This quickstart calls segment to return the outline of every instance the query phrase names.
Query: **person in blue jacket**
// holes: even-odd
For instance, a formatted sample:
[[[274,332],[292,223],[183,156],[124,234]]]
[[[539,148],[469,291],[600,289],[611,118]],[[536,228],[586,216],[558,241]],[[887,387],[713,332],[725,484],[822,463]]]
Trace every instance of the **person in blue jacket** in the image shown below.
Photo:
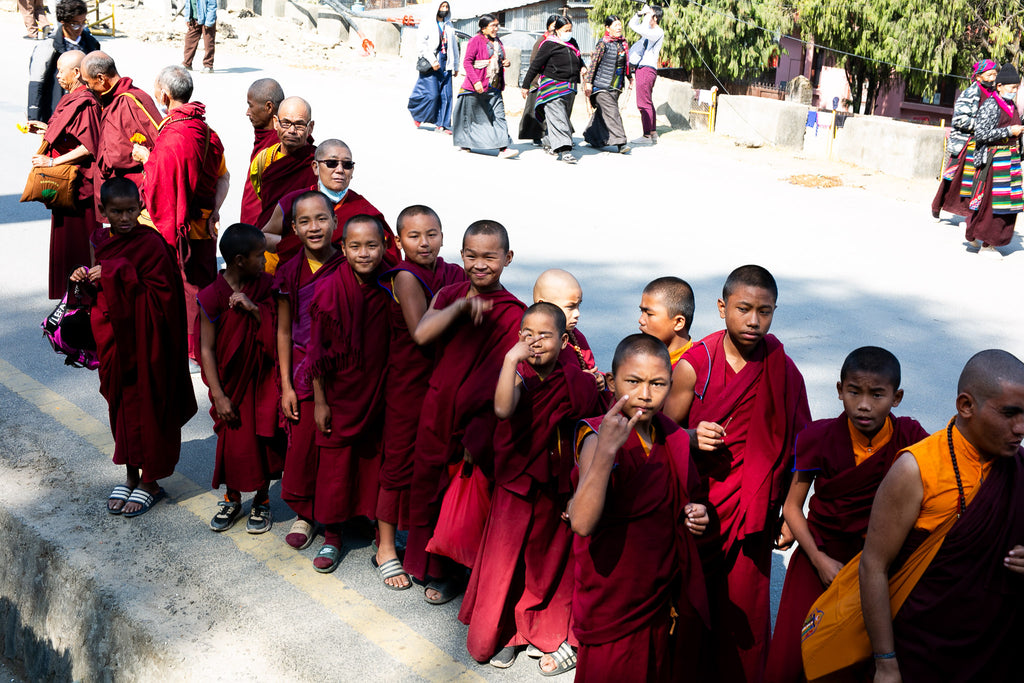
[[[213,73],[215,46],[217,11],[217,0],[185,0],[187,4],[184,12],[187,22],[187,28],[185,36],[183,65],[187,70],[192,70],[192,64],[201,36],[204,42],[203,73]]]

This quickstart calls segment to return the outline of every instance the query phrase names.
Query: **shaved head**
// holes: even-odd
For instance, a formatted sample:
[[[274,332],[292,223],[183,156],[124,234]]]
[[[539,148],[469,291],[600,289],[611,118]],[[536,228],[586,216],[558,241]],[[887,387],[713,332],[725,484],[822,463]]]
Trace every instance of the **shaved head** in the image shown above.
[[[533,290],[534,301],[550,301],[561,298],[569,294],[582,293],[582,289],[576,278],[570,272],[560,269],[550,269],[545,271],[537,278]]]
[[[966,364],[959,378],[957,389],[958,394],[969,393],[978,403],[983,403],[989,399],[1000,394],[1007,385],[1024,386],[1024,363],[1008,352],[996,349],[990,349],[975,354]]]
[[[84,57],[80,68],[85,76],[89,78],[96,78],[102,75],[109,77],[116,77],[118,74],[115,63],[112,57],[106,53],[101,51],[94,51]]]
[[[274,112],[276,112],[285,98],[284,92],[281,86],[276,80],[269,78],[263,78],[255,81],[251,84],[247,92],[248,97],[254,100],[262,103],[269,102],[273,105]]]
[[[295,96],[284,98],[278,107],[278,117],[284,119],[309,121],[312,117],[311,106],[305,99]]]
[[[80,68],[82,62],[86,56],[85,53],[79,50],[71,50],[61,54],[57,61],[57,69],[67,69]]]
[[[313,125],[311,107],[307,101],[300,97],[291,96],[286,98],[282,101],[274,118],[274,125],[283,149],[286,154],[292,154],[303,148],[307,144],[313,133]]]
[[[734,291],[741,287],[749,287],[763,289],[769,292],[777,303],[778,289],[775,279],[767,269],[758,265],[746,265],[735,269],[728,277],[723,288],[723,300],[727,300]]]
[[[315,159],[321,160],[325,159],[327,155],[333,152],[344,150],[351,152],[351,148],[344,142],[338,139],[330,139],[322,141],[317,147]]]

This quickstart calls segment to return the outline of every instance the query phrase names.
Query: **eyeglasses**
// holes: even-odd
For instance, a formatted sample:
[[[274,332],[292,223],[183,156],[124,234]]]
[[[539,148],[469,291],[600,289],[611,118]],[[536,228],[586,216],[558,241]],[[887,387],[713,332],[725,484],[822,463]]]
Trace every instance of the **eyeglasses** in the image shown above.
[[[68,23],[63,25],[68,28],[74,30],[79,30],[85,27],[85,23]]]
[[[309,126],[308,122],[300,121],[292,122],[292,121],[277,119],[279,124],[282,129],[294,129],[298,131],[305,130]]]
[[[343,170],[354,170],[355,162],[347,160],[327,159],[325,160],[316,160],[318,164],[324,164],[327,168],[332,169],[336,168],[340,164]]]

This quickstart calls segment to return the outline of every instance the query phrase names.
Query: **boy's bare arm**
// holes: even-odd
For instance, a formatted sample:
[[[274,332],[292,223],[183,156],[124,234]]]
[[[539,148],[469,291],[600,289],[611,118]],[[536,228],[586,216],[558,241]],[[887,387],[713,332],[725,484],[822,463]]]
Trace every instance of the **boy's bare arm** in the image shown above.
[[[439,310],[435,308],[436,294],[430,306],[424,314],[416,328],[412,333],[413,340],[420,346],[434,342],[439,337],[464,314],[468,315],[474,324],[478,325],[482,321],[484,313],[494,306],[492,302],[475,297],[463,298],[457,300],[443,309]]]
[[[524,341],[520,341],[509,350],[505,357],[496,388],[494,400],[494,409],[496,416],[500,419],[508,419],[515,411],[522,394],[522,381],[517,371],[518,364],[531,356],[530,345]]]
[[[813,472],[802,471],[797,473],[783,506],[783,518],[803,551],[816,569],[823,584],[827,586],[831,584],[835,577],[844,565],[830,556],[818,549],[808,524],[803,508],[812,483],[815,477]]]
[[[283,296],[278,298],[277,347],[282,396],[281,397],[281,408],[286,418],[294,421],[299,419],[299,409],[297,396],[292,383],[292,347],[291,324],[291,308],[288,298]]]
[[[413,331],[417,328],[421,320],[428,309],[429,302],[419,281],[412,273],[402,270],[395,275],[393,287],[401,309],[404,321],[408,330]]]
[[[696,383],[696,373],[690,363],[681,359],[673,370],[671,387],[665,404],[661,412],[681,426],[685,423],[694,397],[694,391]]]
[[[209,388],[213,404],[219,419],[228,422],[233,422],[239,419],[234,405],[224,392],[217,370],[215,350],[216,342],[216,326],[204,314],[200,313],[201,327],[201,353],[200,357],[204,374]]]

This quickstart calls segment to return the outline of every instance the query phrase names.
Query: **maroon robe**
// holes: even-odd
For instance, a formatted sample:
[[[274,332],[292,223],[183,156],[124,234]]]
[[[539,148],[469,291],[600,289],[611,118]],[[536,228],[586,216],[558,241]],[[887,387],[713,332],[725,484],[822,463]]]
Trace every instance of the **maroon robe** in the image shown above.
[[[422,286],[426,301],[430,302],[437,291],[448,285],[466,281],[467,277],[463,268],[438,258],[433,272],[407,260],[380,276],[379,283],[390,293],[389,312],[391,331],[385,392],[385,410],[383,460],[380,473],[380,488],[376,518],[395,525],[404,530],[408,528],[409,492],[413,474],[413,455],[422,404],[427,392],[431,372],[434,365],[434,345],[419,346],[413,340],[394,292],[393,283],[398,271],[406,271],[415,276]]]
[[[96,220],[93,179],[99,142],[101,108],[92,93],[84,85],[61,97],[49,121],[43,137],[50,145],[49,156],[55,159],[83,145],[90,155],[75,162],[79,166],[80,180],[76,198],[76,206],[73,210],[52,209],[51,226],[48,294],[50,299],[61,299],[66,292],[70,273],[79,266],[89,266],[93,263],[90,242],[93,232],[100,226]]]
[[[337,227],[332,240],[336,247],[341,247],[344,226],[351,217],[363,214],[373,216],[379,219],[385,230],[385,246],[384,265],[388,267],[397,265],[402,260],[395,236],[382,213],[361,195],[349,189],[341,201],[333,206],[337,220]],[[286,262],[302,250],[302,244],[294,231],[292,208],[295,200],[305,192],[319,189],[315,182],[310,186],[289,192],[278,202],[283,214],[282,231],[282,239],[276,250],[280,263]]]
[[[609,480],[604,509],[597,527],[590,536],[574,538],[575,590],[572,606],[574,631],[580,643],[577,681],[666,681],[674,679],[670,632],[670,610],[674,602],[678,615],[673,634],[679,639],[694,639],[708,619],[708,603],[695,539],[685,526],[685,507],[700,489],[700,476],[690,457],[689,435],[660,413],[654,416],[655,437],[649,455],[634,430],[618,453]],[[598,432],[603,417],[587,419],[584,425]]]
[[[278,295],[288,301],[291,317],[292,356],[291,361],[292,382],[299,401],[299,419],[296,423],[286,419],[285,425],[288,441],[283,474],[281,481],[281,498],[297,515],[308,521],[313,519],[317,469],[316,426],[314,418],[313,395],[307,350],[311,340],[311,326],[310,309],[317,284],[327,278],[347,261],[339,250],[313,274],[305,257],[295,258],[275,272],[274,287]]]
[[[726,444],[715,452],[695,451],[695,462],[709,488],[711,524],[700,542],[713,618],[711,644],[705,649],[710,669],[702,674],[706,679],[720,681],[760,681],[763,675],[770,635],[769,580],[772,554],[782,502],[787,494],[791,457],[796,434],[811,420],[803,378],[774,335],[766,335],[755,354],[737,374],[733,372],[725,356],[723,343],[726,330],[705,337],[682,356],[696,371],[695,395],[688,417],[687,427],[694,428],[702,421],[715,422],[726,427]]]
[[[265,129],[257,128],[254,132],[254,138],[253,149],[243,177],[245,179],[243,189],[239,218],[239,222],[262,228],[262,225],[258,225],[258,219],[262,208],[260,198],[249,180],[249,172],[252,162],[259,152],[279,142],[279,136],[274,128]]]
[[[325,524],[339,524],[357,516],[372,518],[375,514],[378,489],[383,421],[384,389],[388,351],[389,328],[387,312],[388,295],[377,283],[377,272],[361,284],[346,261],[328,278],[319,280],[310,309],[311,339],[308,351],[312,376],[323,378],[327,403],[332,411],[331,434],[316,433],[318,456],[314,510],[315,519]]]
[[[283,466],[283,455],[274,440],[276,435],[279,396],[275,379],[276,311],[272,294],[272,277],[265,274],[240,289],[259,308],[260,320],[241,308],[231,308],[228,301],[234,292],[222,273],[214,282],[199,292],[198,299],[203,315],[215,326],[216,336],[214,346],[217,376],[225,394],[235,407],[238,418],[233,424],[220,420],[214,406],[210,411],[218,438],[212,488],[216,489],[223,485],[234,491],[257,491],[279,477]],[[203,381],[210,385],[204,370]]]
[[[552,652],[569,637],[573,581],[571,555],[573,534],[561,517],[571,494],[570,474],[574,463],[573,450],[562,450],[561,432],[571,435],[577,421],[600,410],[599,392],[592,376],[581,371],[577,359],[568,364],[560,362],[543,381],[529,364],[521,362],[517,370],[523,381],[521,398],[513,416],[499,421],[494,438],[495,485],[489,514],[477,558],[459,614],[460,620],[469,625],[467,648],[476,661],[486,661],[504,646],[532,644],[544,652]]]
[[[1005,681],[1020,680],[1019,655],[1016,650],[1024,637],[1024,576],[1011,572],[1002,563],[1008,551],[1024,541],[1024,450],[1019,450],[1013,457],[996,457],[987,476],[961,518],[957,520],[946,536],[940,549],[914,587],[893,621],[895,648],[903,680],[909,683],[930,682]]]
[[[255,225],[262,229],[269,221],[282,198],[293,191],[304,190],[317,183],[318,177],[313,168],[316,148],[309,137],[306,145],[294,152],[268,164],[261,173],[260,210]]]
[[[923,427],[911,417],[890,418],[894,429],[889,441],[860,465],[856,465],[848,420],[845,413],[836,418],[815,421],[799,433],[795,445],[795,471],[816,471],[807,522],[817,547],[830,557],[845,564],[862,551],[875,492],[900,451],[929,436]],[[790,558],[769,651],[766,679],[769,683],[799,682],[804,680],[801,653],[801,630],[810,608],[825,589],[813,564],[804,550],[798,546]]]
[[[102,182],[116,175],[128,177],[141,189],[143,185],[143,165],[132,158],[133,143],[132,136],[141,135],[144,139],[138,144],[152,151],[156,142],[158,124],[162,117],[151,97],[146,93],[133,85],[131,78],[121,77],[113,89],[99,98],[103,105],[97,158],[97,175],[94,180],[97,206]]]
[[[100,360],[100,392],[108,401],[110,422],[115,443],[113,463],[140,468],[143,483],[150,483],[171,475],[179,459],[182,427],[198,411],[187,363],[187,340],[185,328],[185,310],[180,272],[171,250],[157,232],[138,225],[133,231],[123,235],[111,235],[105,231],[98,231],[99,240],[95,248],[96,260],[102,268],[99,290],[91,320]]]
[[[437,343],[436,362],[424,401],[417,433],[410,501],[410,530],[404,565],[407,571],[421,580],[428,576],[443,578],[444,563],[433,563],[426,549],[439,513],[441,500],[449,482],[447,464],[461,461],[465,449],[486,472],[490,470],[491,441],[496,421],[493,410],[493,398],[504,356],[517,341],[522,314],[526,306],[503,287],[499,291],[480,293],[479,297],[492,303],[492,309],[486,312],[480,325],[475,325],[464,315]],[[434,308],[440,310],[468,295],[471,284],[467,281],[442,288],[437,294]]]

